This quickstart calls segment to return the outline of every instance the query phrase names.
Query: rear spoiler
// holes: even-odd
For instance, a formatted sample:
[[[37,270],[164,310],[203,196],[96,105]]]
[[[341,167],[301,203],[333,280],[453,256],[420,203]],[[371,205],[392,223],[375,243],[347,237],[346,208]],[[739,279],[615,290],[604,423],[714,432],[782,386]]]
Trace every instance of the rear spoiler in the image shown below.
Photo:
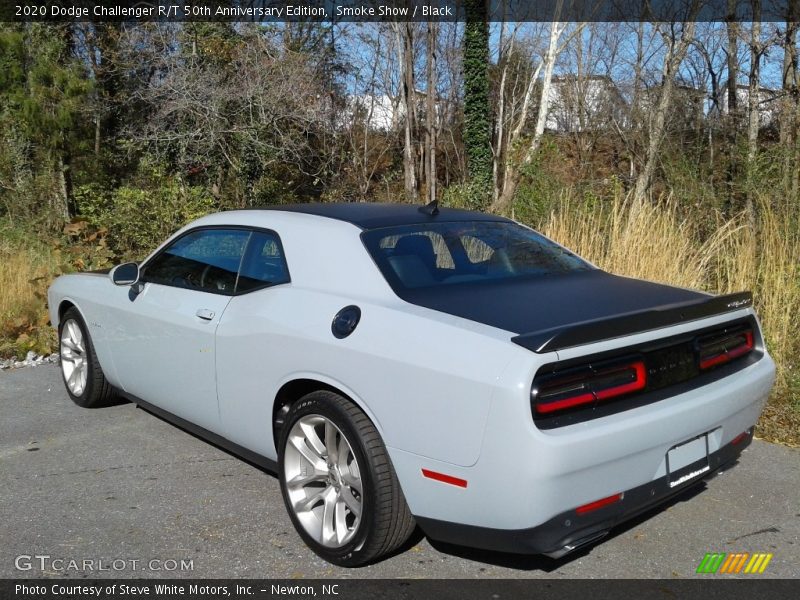
[[[602,341],[676,325],[682,323],[738,310],[752,306],[752,295],[749,291],[720,296],[716,296],[683,303],[668,305],[658,308],[602,319],[598,319],[551,329],[523,334],[514,337],[510,340],[538,354]]]

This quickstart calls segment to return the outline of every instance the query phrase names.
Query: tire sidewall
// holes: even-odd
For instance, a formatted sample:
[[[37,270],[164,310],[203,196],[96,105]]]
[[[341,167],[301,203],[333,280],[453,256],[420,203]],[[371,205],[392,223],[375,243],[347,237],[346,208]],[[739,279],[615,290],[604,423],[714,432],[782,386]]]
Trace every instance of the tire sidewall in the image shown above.
[[[278,473],[283,500],[293,525],[307,546],[326,561],[342,566],[357,566],[363,563],[360,559],[369,545],[370,534],[375,528],[375,480],[371,464],[366,454],[362,440],[352,423],[350,417],[339,404],[331,401],[331,397],[342,398],[334,393],[322,391],[312,393],[297,401],[290,410],[280,434],[278,450]],[[357,460],[362,482],[362,515],[357,532],[353,539],[344,546],[337,548],[327,548],[311,537],[297,517],[291,505],[285,481],[284,460],[285,449],[289,433],[296,422],[302,417],[317,414],[330,420],[347,439]]]

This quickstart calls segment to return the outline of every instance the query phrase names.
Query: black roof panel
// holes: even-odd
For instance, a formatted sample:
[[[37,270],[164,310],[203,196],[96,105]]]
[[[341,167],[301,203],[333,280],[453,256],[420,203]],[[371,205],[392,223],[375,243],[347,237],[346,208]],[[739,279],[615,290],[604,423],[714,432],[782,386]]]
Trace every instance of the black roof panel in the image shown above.
[[[257,209],[295,212],[319,216],[349,222],[363,229],[370,229],[391,226],[438,222],[467,221],[510,221],[503,217],[480,212],[441,207],[437,215],[433,216],[420,211],[423,205],[410,204],[351,202],[353,203],[309,203],[265,206]]]

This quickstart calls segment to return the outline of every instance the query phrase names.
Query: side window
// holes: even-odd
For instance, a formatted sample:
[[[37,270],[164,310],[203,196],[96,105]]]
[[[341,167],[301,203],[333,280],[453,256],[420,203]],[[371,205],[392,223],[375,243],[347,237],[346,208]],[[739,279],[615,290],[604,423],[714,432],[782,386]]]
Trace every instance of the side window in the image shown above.
[[[241,267],[236,292],[245,292],[262,287],[290,282],[288,270],[279,240],[276,234],[258,231],[253,231]]]
[[[186,234],[171,244],[146,266],[143,279],[153,283],[216,293],[233,294],[236,286],[237,273],[251,232],[243,230],[205,229]]]

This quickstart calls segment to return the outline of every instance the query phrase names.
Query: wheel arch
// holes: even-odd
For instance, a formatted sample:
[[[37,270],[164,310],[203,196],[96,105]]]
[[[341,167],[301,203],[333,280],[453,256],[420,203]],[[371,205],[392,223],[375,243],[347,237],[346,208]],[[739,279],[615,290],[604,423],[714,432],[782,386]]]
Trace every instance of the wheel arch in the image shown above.
[[[82,310],[79,307],[76,302],[69,298],[64,298],[59,302],[57,310],[58,322],[54,324],[57,329],[59,327],[63,319],[64,314],[71,308],[75,308],[75,309],[80,315],[85,324],[87,322]]]
[[[361,398],[346,386],[339,382],[318,374],[297,374],[282,383],[278,390],[273,401],[272,414],[272,426],[273,440],[277,457],[280,431],[283,425],[283,419],[292,405],[306,395],[313,392],[321,390],[331,391],[340,395],[356,406],[365,413],[378,431],[385,444],[384,432],[378,420]]]

